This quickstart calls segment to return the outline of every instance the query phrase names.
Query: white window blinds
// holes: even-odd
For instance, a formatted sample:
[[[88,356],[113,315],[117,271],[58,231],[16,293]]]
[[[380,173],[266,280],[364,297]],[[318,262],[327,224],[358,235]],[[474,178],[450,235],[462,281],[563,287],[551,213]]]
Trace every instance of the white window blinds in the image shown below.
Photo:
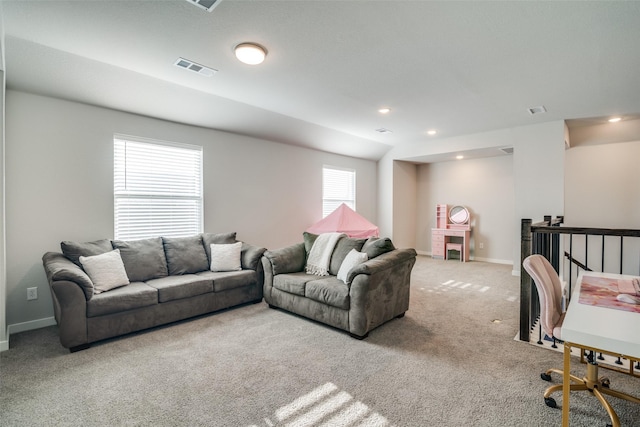
[[[327,216],[343,203],[344,203],[355,211],[356,209],[355,200],[356,194],[356,174],[355,170],[337,168],[326,166],[323,169],[323,218]]]
[[[172,237],[188,236],[202,232],[203,217],[202,212],[202,147],[160,142],[139,141],[115,137],[114,142],[114,196],[115,218],[115,238],[121,240],[133,240],[159,236]]]

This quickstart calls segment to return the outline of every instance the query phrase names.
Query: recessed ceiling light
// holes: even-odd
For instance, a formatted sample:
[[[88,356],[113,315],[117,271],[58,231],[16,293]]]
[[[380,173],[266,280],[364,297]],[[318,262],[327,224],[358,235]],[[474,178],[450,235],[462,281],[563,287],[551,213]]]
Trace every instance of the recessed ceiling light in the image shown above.
[[[427,132],[428,135],[432,136],[437,134],[437,131],[433,129],[429,130]]]
[[[390,112],[391,110],[392,109],[388,108],[384,107],[386,108],[381,108],[377,111],[382,114],[386,114]]]
[[[464,158],[464,156],[462,155],[457,155],[456,158],[458,160],[460,160]]]
[[[528,108],[528,110],[529,114],[533,115],[537,114],[544,113],[547,111],[545,107],[543,106],[536,106],[538,107],[534,107]]]
[[[267,53],[265,48],[257,44],[253,43],[246,42],[238,45],[234,49],[236,57],[242,62],[249,65],[256,65],[260,64],[265,60]]]
[[[621,117],[615,117],[608,120],[611,123],[615,123],[621,121]]]

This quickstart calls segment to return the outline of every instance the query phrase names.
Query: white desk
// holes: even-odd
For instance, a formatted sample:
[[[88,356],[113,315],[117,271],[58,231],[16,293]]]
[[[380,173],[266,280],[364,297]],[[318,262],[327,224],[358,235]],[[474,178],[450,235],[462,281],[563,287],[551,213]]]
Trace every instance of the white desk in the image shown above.
[[[563,414],[562,425],[569,426],[569,395],[570,351],[572,347],[596,351],[623,357],[635,361],[640,361],[640,313],[583,304],[579,302],[580,290],[584,276],[593,276],[614,279],[628,279],[633,276],[606,273],[588,272],[582,272],[579,277],[564,319],[561,331],[561,336],[564,341],[564,360],[563,399],[562,410]]]

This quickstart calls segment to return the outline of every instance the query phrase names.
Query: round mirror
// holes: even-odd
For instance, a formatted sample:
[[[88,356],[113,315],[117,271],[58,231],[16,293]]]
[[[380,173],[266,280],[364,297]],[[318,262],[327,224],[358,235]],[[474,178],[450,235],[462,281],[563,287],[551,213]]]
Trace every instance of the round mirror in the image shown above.
[[[451,223],[456,224],[466,224],[469,220],[469,213],[467,209],[463,206],[458,205],[451,208],[449,214],[449,218]]]

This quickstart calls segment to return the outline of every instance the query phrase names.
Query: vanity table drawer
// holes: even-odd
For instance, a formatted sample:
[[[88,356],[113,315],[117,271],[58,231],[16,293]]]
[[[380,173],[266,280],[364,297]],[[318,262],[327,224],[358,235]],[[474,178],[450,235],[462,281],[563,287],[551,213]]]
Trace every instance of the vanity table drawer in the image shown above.
[[[444,257],[444,247],[437,247],[433,246],[432,249],[432,257]]]
[[[432,237],[432,242],[444,242],[445,238],[445,236],[440,234],[433,234]]]

